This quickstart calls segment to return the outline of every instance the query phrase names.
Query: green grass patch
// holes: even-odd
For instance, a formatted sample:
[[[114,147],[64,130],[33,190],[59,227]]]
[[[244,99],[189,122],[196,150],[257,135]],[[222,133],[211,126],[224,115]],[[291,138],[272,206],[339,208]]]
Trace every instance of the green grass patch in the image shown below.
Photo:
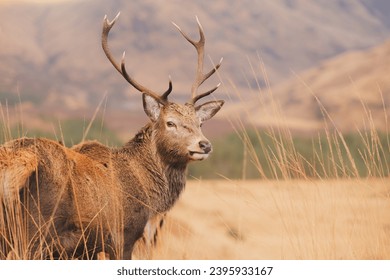
[[[4,124],[0,122],[0,144],[6,142],[7,140],[14,139],[21,137],[43,137],[63,142],[68,147],[72,146],[79,143],[83,140],[96,140],[109,146],[120,146],[122,143],[116,133],[106,127],[101,119],[96,119],[91,125],[86,135],[84,135],[87,130],[89,123],[82,119],[70,119],[62,121],[52,133],[45,130],[33,129],[25,129],[18,125],[8,127]]]
[[[256,179],[260,178],[277,179],[311,178],[368,177],[366,176],[383,177],[389,175],[390,152],[389,135],[384,133],[372,131],[361,133],[352,133],[341,135],[335,133],[325,133],[315,137],[299,137],[283,136],[263,131],[253,131],[245,131],[241,134],[233,133],[223,138],[213,141],[214,152],[205,162],[190,164],[189,175],[193,177],[211,179],[226,177],[232,179]]]

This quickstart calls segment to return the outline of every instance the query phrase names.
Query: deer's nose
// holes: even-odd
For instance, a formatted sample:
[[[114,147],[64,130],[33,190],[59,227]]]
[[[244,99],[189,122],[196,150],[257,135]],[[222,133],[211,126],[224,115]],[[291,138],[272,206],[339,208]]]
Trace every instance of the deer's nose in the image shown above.
[[[204,152],[205,153],[207,154],[211,152],[212,148],[212,146],[210,142],[205,140],[203,140],[199,142],[199,146]]]

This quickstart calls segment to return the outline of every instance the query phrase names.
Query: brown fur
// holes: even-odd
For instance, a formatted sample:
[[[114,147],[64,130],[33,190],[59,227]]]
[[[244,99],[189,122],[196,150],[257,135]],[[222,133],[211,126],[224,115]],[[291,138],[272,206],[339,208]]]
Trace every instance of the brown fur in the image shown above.
[[[8,182],[6,188],[3,184],[0,189],[0,196],[6,199],[12,199],[12,194],[18,192],[24,185],[27,179],[30,175],[37,167],[37,160],[34,153],[30,151],[23,152],[12,150],[2,147],[0,150],[0,182]]]
[[[137,135],[121,148],[110,148],[95,141],[84,142],[71,148],[66,147],[52,140],[23,138],[11,141],[2,146],[0,150],[1,155],[0,184],[4,201],[19,199],[26,210],[24,217],[27,222],[27,236],[32,253],[27,258],[39,258],[41,248],[51,248],[52,252],[46,253],[46,257],[55,258],[96,258],[99,252],[107,252],[111,259],[131,258],[134,243],[142,236],[146,223],[158,214],[167,212],[174,204],[185,186],[187,164],[193,159],[189,150],[201,141],[206,141],[200,130],[201,120],[197,117],[195,108],[191,105],[180,105],[171,103],[162,107],[157,120],[153,121],[144,127]],[[175,122],[176,128],[168,127],[167,121]],[[215,103],[220,108],[222,103]]]
[[[222,61],[209,72],[203,74],[204,38],[203,30],[198,20],[200,36],[199,42],[194,42],[178,28],[183,35],[198,51],[198,68],[196,78],[192,88],[192,99],[184,105],[168,102],[168,96],[172,90],[172,82],[164,94],[158,95],[139,84],[126,73],[124,59],[119,65],[112,56],[107,45],[107,35],[119,15],[110,23],[105,16],[102,35],[102,47],[107,57],[120,74],[132,85],[142,93],[144,110],[151,122],[144,126],[137,135],[121,148],[111,148],[94,141],[84,142],[71,148],[47,139],[33,139],[25,138],[13,140],[0,147],[0,196],[4,209],[0,214],[4,222],[0,226],[0,247],[6,252],[0,252],[0,256],[15,258],[21,254],[23,258],[105,258],[116,259],[131,258],[135,242],[144,234],[145,226],[149,222],[145,235],[153,236],[153,222],[158,220],[174,205],[185,186],[187,165],[191,161],[206,159],[212,151],[211,143],[203,136],[200,127],[203,122],[213,117],[223,105],[224,101],[212,101],[199,105],[194,105],[198,100],[212,93],[217,87],[202,94],[197,94],[198,87],[218,69]],[[15,231],[26,235],[27,253],[14,245]],[[9,213],[15,213],[14,209],[20,209],[22,224],[12,224]],[[20,226],[26,226],[25,231],[14,230]]]

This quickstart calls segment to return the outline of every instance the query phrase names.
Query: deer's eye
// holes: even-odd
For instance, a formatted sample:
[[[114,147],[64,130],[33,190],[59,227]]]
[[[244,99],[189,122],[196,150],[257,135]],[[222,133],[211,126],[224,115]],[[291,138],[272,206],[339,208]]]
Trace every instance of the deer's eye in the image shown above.
[[[167,127],[175,128],[176,126],[176,124],[174,122],[170,121],[169,121],[166,123]]]

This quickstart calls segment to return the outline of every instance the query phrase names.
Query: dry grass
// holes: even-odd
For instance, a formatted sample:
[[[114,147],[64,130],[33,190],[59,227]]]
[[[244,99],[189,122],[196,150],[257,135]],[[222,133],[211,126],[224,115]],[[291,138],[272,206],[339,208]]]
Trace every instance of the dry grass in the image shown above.
[[[278,104],[271,102],[271,107],[265,108],[263,96],[259,95],[259,110],[272,110],[281,126],[267,128],[277,148],[276,152],[269,150],[259,135],[258,140],[273,172],[274,180],[250,181],[232,181],[227,178],[216,181],[190,181],[183,195],[168,217],[158,245],[151,256],[156,259],[390,259],[390,178],[384,174],[389,174],[389,163],[383,160],[382,155],[387,155],[390,151],[380,144],[370,110],[365,110],[366,124],[359,132],[367,147],[361,153],[369,172],[368,178],[360,178],[353,158],[341,132],[313,92],[312,95],[316,101],[324,120],[327,143],[323,144],[324,152],[326,145],[330,147],[329,153],[321,152],[315,155],[321,166],[312,166],[311,170],[304,170],[302,162],[307,160],[300,155],[294,147],[292,133],[283,125],[284,117]],[[5,236],[5,231],[11,230],[17,244],[11,244],[17,251],[25,252],[28,245],[23,238],[24,232],[17,226],[22,224],[18,211],[4,213],[4,209],[0,207],[0,215],[9,215],[14,224],[10,230],[3,227],[4,223],[0,224],[0,236]],[[248,132],[242,121],[238,120],[231,121],[246,146],[247,156],[256,166],[261,176],[263,170],[252,143],[248,138]],[[7,108],[0,110],[3,123],[7,124],[8,114]],[[9,126],[5,125],[1,128],[6,136],[10,135]],[[387,111],[383,104],[386,128],[388,128]],[[17,255],[16,258],[28,258],[28,252]],[[267,100],[272,98],[272,91],[267,89]],[[329,166],[325,166],[325,158],[330,159]],[[318,168],[323,169],[322,175],[317,172]]]
[[[342,149],[348,155],[349,151],[341,132],[330,128],[325,131],[328,141],[327,145],[336,144],[330,154],[317,154],[318,159],[331,158],[330,165],[322,177],[316,174],[314,165],[310,175],[302,166],[303,157],[294,149],[291,132],[284,128],[270,128],[269,133],[273,138],[278,149],[275,153],[270,153],[265,146],[264,151],[268,157],[268,163],[274,170],[275,180],[232,181],[227,178],[214,181],[190,180],[180,200],[168,216],[157,246],[152,253],[151,258],[156,259],[390,259],[390,178],[383,174],[388,173],[389,163],[382,161],[380,155],[389,153],[377,140],[377,134],[367,113],[369,129],[359,133],[366,144],[366,148],[362,155],[370,172],[368,178],[359,178],[352,158],[348,157],[342,161],[340,156]],[[4,235],[7,230],[12,232],[14,252],[20,252],[11,257],[18,259],[31,259],[24,235],[19,206],[15,205],[14,211],[5,213],[1,206],[0,216],[8,215],[13,225],[6,230],[2,221],[0,228],[0,235]],[[247,130],[238,120],[236,128],[247,148],[247,155],[258,168],[261,175],[262,169],[247,137]],[[137,258],[150,258],[150,256],[138,252]],[[2,119],[7,120],[7,112],[2,110]],[[43,244],[43,250],[50,251],[51,247]],[[326,110],[322,108],[324,118],[328,117]],[[326,124],[331,127],[332,121],[329,117]],[[8,127],[4,125],[3,130],[8,131]],[[2,259],[8,256],[0,255]]]
[[[159,259],[390,259],[390,179],[331,180],[318,181],[302,180],[274,181],[190,181],[182,198],[170,214],[157,250],[152,258]]]
[[[321,144],[319,152],[315,156],[317,165],[302,156],[296,149],[293,143],[293,136],[286,123],[286,118],[280,106],[274,99],[263,63],[261,61],[258,70],[264,78],[267,89],[263,91],[257,79],[258,88],[253,101],[258,112],[272,112],[278,125],[271,124],[265,128],[277,148],[272,152],[263,141],[256,127],[252,127],[258,134],[258,141],[273,173],[273,180],[247,181],[232,181],[227,178],[217,181],[190,181],[181,199],[169,215],[169,221],[161,240],[160,245],[153,258],[160,259],[368,259],[390,259],[390,184],[388,155],[390,150],[379,141],[375,118],[364,101],[360,100],[364,115],[364,122],[357,131],[365,145],[360,154],[364,161],[368,174],[365,178],[360,177],[356,164],[342,132],[310,86],[301,81],[315,103],[322,117],[326,142]],[[246,155],[257,168],[260,175],[265,178],[262,165],[254,148],[254,143],[250,141],[247,127],[239,116],[248,115],[243,119],[250,119],[251,112],[243,110],[231,122],[246,147]],[[387,113],[387,109],[381,91],[384,131],[389,136]],[[241,92],[235,92],[236,96],[240,97]],[[314,137],[312,143],[319,140]]]

